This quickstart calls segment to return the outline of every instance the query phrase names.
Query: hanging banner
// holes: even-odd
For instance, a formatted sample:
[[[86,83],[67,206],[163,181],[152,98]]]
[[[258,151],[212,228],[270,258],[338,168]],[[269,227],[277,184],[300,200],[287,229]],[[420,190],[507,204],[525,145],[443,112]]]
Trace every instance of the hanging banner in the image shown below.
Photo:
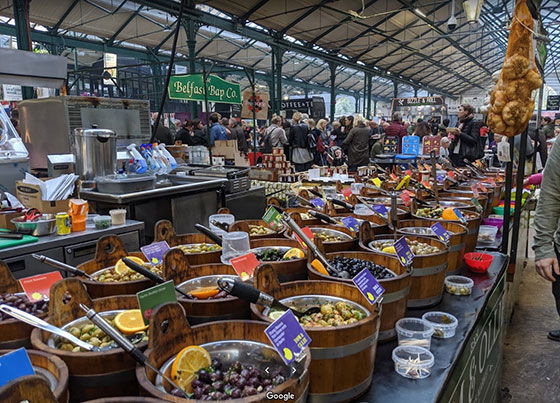
[[[265,92],[255,92],[256,99],[255,103],[256,117],[257,120],[266,120],[268,116],[269,93]],[[241,118],[248,119],[253,119],[253,100],[252,98],[253,94],[251,90],[244,90],[243,93],[243,98],[242,107]]]
[[[104,56],[104,72],[108,72],[113,79],[116,79],[117,75],[117,55],[112,53],[105,53]],[[115,85],[115,83],[110,79],[103,79],[103,84],[106,85]]]
[[[190,74],[192,75],[175,76],[171,76],[168,88],[169,98],[171,99],[200,101],[204,102],[204,80],[202,74]],[[209,102],[215,102],[235,104],[241,104],[241,93],[239,84],[226,81],[215,75],[209,75],[206,84]]]

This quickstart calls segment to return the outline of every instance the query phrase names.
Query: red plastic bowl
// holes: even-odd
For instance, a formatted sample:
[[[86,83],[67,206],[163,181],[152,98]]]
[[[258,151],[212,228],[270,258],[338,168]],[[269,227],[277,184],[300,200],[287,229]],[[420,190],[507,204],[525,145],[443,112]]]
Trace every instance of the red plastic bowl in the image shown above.
[[[476,273],[485,273],[488,269],[493,259],[492,255],[486,253],[474,252],[468,252],[470,253],[465,253],[464,258],[465,261],[470,270]]]

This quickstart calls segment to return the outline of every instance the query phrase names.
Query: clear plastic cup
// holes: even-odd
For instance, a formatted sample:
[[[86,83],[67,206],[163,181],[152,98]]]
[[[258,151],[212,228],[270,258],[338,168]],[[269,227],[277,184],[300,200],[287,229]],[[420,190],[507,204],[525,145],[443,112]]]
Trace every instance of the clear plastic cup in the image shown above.
[[[399,346],[416,346],[425,348],[429,350],[431,345],[431,339],[434,332],[434,327],[428,322],[419,318],[403,318],[396,322],[396,328]]]
[[[433,337],[442,338],[450,338],[454,336],[458,325],[458,321],[456,317],[448,313],[444,312],[437,311],[428,312],[422,315],[422,319],[430,323],[434,328],[434,332]]]
[[[126,213],[127,213],[126,209],[114,209],[109,211],[109,213],[111,217],[111,223],[113,226],[120,225],[124,225],[126,222]]]
[[[472,293],[472,289],[474,285],[474,281],[468,277],[456,275],[446,277],[444,285],[445,285],[445,290],[449,293],[455,295],[463,296],[467,296]]]
[[[371,208],[364,204],[356,204],[354,207],[354,214],[357,215],[364,216],[368,216],[374,214]]]
[[[434,356],[428,349],[417,346],[398,346],[392,351],[392,356],[395,366],[395,371],[401,376],[412,379],[423,379],[431,375],[431,370],[434,364]]]
[[[362,183],[352,183],[350,186],[350,188],[353,194],[357,194],[358,195],[360,194],[361,190],[365,185]]]
[[[210,229],[219,235],[223,235],[228,232],[227,228],[235,222],[235,217],[231,214],[214,214],[209,216],[208,220]]]
[[[235,231],[237,232],[230,232],[222,234],[222,252],[221,259],[222,263],[226,264],[230,264],[230,259],[247,254],[249,252],[250,248],[249,236],[247,232]]]

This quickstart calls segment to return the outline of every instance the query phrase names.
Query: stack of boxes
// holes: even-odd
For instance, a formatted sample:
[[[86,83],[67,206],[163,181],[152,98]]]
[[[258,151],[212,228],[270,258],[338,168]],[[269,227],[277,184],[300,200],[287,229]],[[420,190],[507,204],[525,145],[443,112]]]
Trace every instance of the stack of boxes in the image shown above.
[[[279,175],[284,175],[292,173],[292,168],[290,162],[286,160],[286,157],[281,148],[274,148],[272,154],[263,154],[263,167],[271,169],[277,169]]]

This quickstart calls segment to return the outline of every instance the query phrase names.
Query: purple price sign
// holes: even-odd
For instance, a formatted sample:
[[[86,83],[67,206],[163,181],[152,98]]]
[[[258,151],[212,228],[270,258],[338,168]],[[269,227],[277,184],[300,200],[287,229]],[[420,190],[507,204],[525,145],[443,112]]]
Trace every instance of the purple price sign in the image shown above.
[[[442,241],[447,243],[449,241],[450,237],[450,236],[449,232],[445,230],[441,224],[442,223],[437,222],[430,227],[437,237]]]
[[[141,247],[141,250],[146,257],[149,263],[154,264],[158,264],[162,263],[164,254],[170,249],[169,244],[165,241],[160,241],[162,242],[157,242]]]
[[[399,260],[403,266],[407,267],[411,265],[414,257],[414,255],[410,249],[406,241],[406,239],[404,236],[397,240],[394,244],[395,251],[397,255]]]
[[[357,232],[359,231],[359,227],[360,225],[358,221],[353,217],[351,216],[347,216],[349,217],[342,217],[341,221],[346,227],[352,231]]]
[[[383,205],[376,205],[372,206],[373,210],[384,217],[387,217],[388,211],[388,209]]]
[[[310,201],[316,208],[321,209],[324,207],[325,203],[323,199],[319,198],[313,198],[315,199],[311,199]]]
[[[367,268],[366,268],[353,278],[353,281],[356,286],[368,301],[372,306],[378,299],[385,291],[385,290],[379,283]]]
[[[310,344],[311,339],[300,324],[291,310],[288,310],[281,316],[265,329],[265,333],[285,363],[289,364]]]

